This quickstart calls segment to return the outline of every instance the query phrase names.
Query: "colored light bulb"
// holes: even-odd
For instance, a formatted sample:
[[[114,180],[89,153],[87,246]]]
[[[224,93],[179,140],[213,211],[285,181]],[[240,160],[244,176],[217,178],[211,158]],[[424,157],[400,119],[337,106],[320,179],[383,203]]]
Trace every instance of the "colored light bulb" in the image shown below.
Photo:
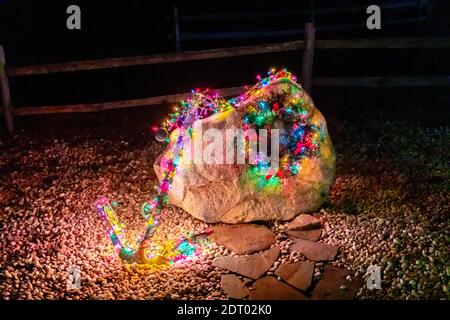
[[[159,128],[155,134],[155,139],[160,142],[167,140],[168,136],[168,131],[164,128]]]

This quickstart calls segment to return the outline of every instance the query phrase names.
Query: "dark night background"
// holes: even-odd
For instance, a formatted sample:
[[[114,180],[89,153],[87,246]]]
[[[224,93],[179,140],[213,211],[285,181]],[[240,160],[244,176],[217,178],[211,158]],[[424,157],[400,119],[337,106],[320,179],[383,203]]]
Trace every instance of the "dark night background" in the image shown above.
[[[15,1],[1,0],[0,5],[0,42],[4,45],[8,67],[14,66],[168,52],[175,52],[173,25],[173,1],[106,0],[74,1]],[[182,92],[198,86],[217,88],[253,83],[255,74],[264,72],[271,66],[285,67],[300,75],[301,53],[297,52],[280,53],[211,60],[32,76],[10,79],[13,104],[17,107],[59,104],[86,103],[127,99]],[[311,19],[311,1],[230,1],[179,1],[181,50],[192,50],[302,39],[304,23]],[[422,22],[417,22],[417,9],[415,5],[403,7],[401,5],[412,1],[323,1],[314,2],[317,39],[381,38],[449,35],[450,7],[448,1],[433,1],[432,6],[421,9]],[[416,75],[449,74],[450,66],[448,49],[425,49],[361,50],[316,50],[313,77],[337,76]],[[368,100],[372,90],[342,88],[334,95],[336,89],[314,88],[314,97],[326,114],[328,108],[336,109],[334,103],[341,106],[354,104],[360,106],[357,99]],[[400,5],[393,9],[382,9],[382,29],[370,31],[365,26],[367,4]],[[82,30],[68,30],[66,26],[66,9],[69,4],[79,4],[82,12]],[[188,20],[193,15],[222,15],[199,21]],[[349,90],[353,92],[351,104],[342,94]],[[382,95],[380,90],[375,90],[375,96],[392,96],[391,90]],[[60,122],[66,116],[51,116],[52,121]],[[339,8],[356,7],[354,11],[346,13]],[[392,98],[409,92],[401,89]],[[275,17],[264,16],[269,12],[276,13]],[[328,106],[327,99],[333,100],[333,106]],[[128,117],[138,110],[127,112]],[[200,36],[212,38],[196,40]]]

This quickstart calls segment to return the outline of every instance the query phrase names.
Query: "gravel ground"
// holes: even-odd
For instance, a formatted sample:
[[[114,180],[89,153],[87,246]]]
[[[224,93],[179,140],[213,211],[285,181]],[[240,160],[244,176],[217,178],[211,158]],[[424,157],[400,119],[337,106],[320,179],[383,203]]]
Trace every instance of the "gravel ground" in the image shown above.
[[[109,239],[105,236],[106,225],[97,215],[93,203],[100,194],[119,202],[118,213],[130,229],[139,231],[143,220],[137,213],[143,200],[156,181],[151,164],[164,147],[147,137],[101,139],[82,135],[63,140],[37,138],[31,134],[22,133],[9,141],[0,142],[0,299],[226,299],[220,288],[220,277],[224,272],[210,265],[215,257],[231,254],[227,249],[210,244],[196,260],[167,269],[153,270],[123,264],[116,256]],[[376,264],[382,268],[382,290],[361,290],[357,297],[363,299],[448,299],[450,274],[449,247],[450,223],[449,215],[450,193],[450,127],[427,128],[413,122],[377,122],[372,124],[344,125],[332,128],[337,157],[337,177],[331,191],[330,200],[320,211],[319,215],[324,224],[323,242],[342,246],[335,264],[353,270],[355,276],[362,276],[369,265]],[[161,235],[176,236],[183,232],[201,232],[209,226],[179,209],[169,207],[165,212],[159,231]],[[289,242],[281,233],[286,224],[268,224],[275,232],[283,253],[270,272],[283,261],[297,261],[302,258],[288,253]],[[67,270],[72,264],[81,268],[81,289],[66,290]],[[319,278],[323,267],[318,263],[314,277]]]

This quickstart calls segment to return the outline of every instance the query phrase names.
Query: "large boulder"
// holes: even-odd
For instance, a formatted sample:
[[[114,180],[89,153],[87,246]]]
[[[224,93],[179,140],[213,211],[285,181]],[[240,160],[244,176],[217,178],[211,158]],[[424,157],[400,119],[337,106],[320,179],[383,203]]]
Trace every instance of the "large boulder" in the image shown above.
[[[314,212],[326,201],[335,170],[335,155],[331,140],[328,134],[324,117],[314,105],[310,97],[299,85],[287,78],[283,78],[273,82],[262,89],[264,96],[276,99],[281,96],[285,99],[302,97],[308,123],[320,131],[321,138],[315,154],[306,156],[300,162],[300,169],[297,174],[280,177],[278,186],[274,188],[261,188],[250,182],[248,174],[251,164],[209,164],[205,163],[197,164],[192,161],[180,162],[179,169],[173,181],[169,191],[169,202],[182,208],[195,217],[209,223],[223,222],[228,223],[238,223],[254,221],[281,220],[291,220],[299,214]],[[201,120],[196,121],[195,125],[201,125],[203,132],[210,128],[214,128],[220,131],[225,138],[226,129],[242,129],[244,125],[245,107],[257,103],[258,95],[251,95],[241,103],[239,108],[233,108],[224,112],[214,114]],[[186,134],[184,138],[184,155],[192,151],[194,144],[190,136]],[[161,181],[161,163],[164,153],[155,161],[154,170]],[[273,127],[283,130],[288,124],[282,119],[273,123]],[[173,141],[178,138],[180,132],[177,128],[169,137]],[[203,142],[205,148],[210,142]],[[166,154],[173,151],[167,148]]]

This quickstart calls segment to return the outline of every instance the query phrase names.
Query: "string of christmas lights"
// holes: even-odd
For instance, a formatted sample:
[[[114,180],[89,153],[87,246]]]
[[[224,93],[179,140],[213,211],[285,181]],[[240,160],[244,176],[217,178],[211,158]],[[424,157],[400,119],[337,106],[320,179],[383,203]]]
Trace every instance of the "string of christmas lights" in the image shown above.
[[[265,128],[269,130],[275,122],[281,121],[284,125],[280,138],[281,154],[280,165],[276,172],[272,172],[265,161],[258,161],[256,165],[248,167],[247,175],[259,190],[280,186],[283,178],[298,174],[301,169],[301,160],[315,155],[317,151],[324,132],[322,127],[311,123],[307,103],[303,97],[288,93],[272,95],[265,88],[276,81],[287,79],[295,82],[297,78],[284,68],[278,72],[272,67],[265,78],[257,75],[258,83],[241,95],[233,99],[227,100],[208,90],[193,90],[191,95],[178,106],[163,123],[161,127],[151,127],[157,140],[169,143],[168,151],[161,161],[162,178],[160,183],[156,188],[156,194],[151,200],[144,203],[141,212],[146,220],[146,231],[140,240],[137,249],[132,248],[127,242],[124,235],[123,226],[106,198],[97,199],[96,207],[101,216],[108,222],[108,233],[114,246],[119,253],[120,257],[126,261],[149,264],[160,264],[169,263],[195,255],[198,250],[198,246],[194,240],[196,236],[181,237],[179,241],[169,241],[159,247],[159,250],[150,250],[151,239],[159,222],[161,213],[168,201],[168,191],[178,171],[183,148],[183,136],[188,135],[192,138],[192,126],[195,121],[232,109],[243,110],[243,118],[244,130]],[[175,139],[171,142],[170,135],[176,129],[180,131]],[[246,134],[246,146],[247,152],[250,144]],[[243,104],[247,101],[253,102]]]

